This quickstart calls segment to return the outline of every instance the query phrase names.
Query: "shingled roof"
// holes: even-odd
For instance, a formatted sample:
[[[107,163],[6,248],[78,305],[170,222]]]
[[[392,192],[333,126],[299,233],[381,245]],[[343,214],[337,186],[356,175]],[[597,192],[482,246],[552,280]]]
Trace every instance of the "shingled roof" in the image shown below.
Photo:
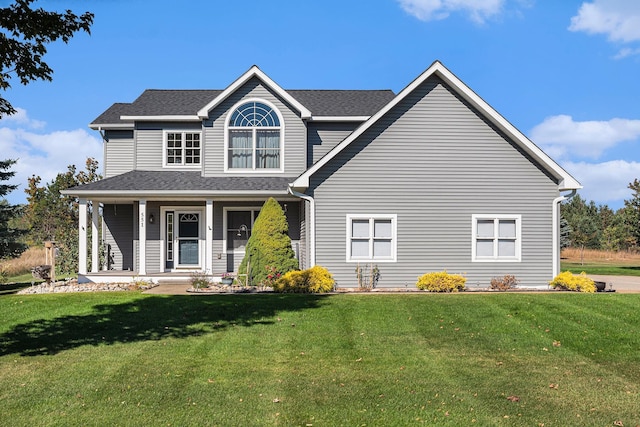
[[[147,171],[135,170],[126,173],[68,189],[65,193],[77,195],[98,192],[103,194],[112,192],[124,196],[139,192],[150,192],[161,191],[165,193],[173,192],[188,195],[212,195],[231,192],[235,195],[245,194],[255,192],[262,193],[266,192],[286,194],[288,185],[296,177],[248,177],[244,176],[222,177],[202,177],[200,171]]]
[[[119,117],[124,116],[153,116],[194,115],[209,102],[220,94],[223,90],[165,90],[147,89],[132,103],[115,103],[90,124],[97,126],[107,124],[126,124]],[[314,116],[327,116],[338,117],[353,116],[357,117],[370,116],[374,114],[394,98],[395,94],[390,90],[286,90],[290,95],[311,111]]]

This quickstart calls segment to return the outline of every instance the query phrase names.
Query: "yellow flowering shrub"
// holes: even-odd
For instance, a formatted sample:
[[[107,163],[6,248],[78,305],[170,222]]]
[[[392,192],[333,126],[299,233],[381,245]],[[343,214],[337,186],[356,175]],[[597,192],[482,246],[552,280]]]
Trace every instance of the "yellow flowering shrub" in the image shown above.
[[[331,274],[326,268],[319,266],[315,266],[306,270],[297,270],[286,273],[277,280],[273,286],[274,291],[285,293],[320,293],[331,292],[334,288],[335,282]]]
[[[466,278],[460,275],[447,273],[445,270],[441,272],[433,272],[425,274],[417,279],[416,287],[422,290],[426,290],[432,292],[457,292],[465,289]]]
[[[559,273],[552,281],[548,282],[552,287],[558,289],[591,293],[596,291],[595,282],[587,276],[585,272],[580,273],[579,275],[575,275],[569,271]]]

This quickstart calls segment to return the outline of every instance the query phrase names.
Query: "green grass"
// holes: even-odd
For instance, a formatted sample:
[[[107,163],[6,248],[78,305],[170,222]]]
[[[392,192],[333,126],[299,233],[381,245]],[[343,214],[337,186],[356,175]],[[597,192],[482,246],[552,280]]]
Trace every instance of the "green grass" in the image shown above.
[[[245,426],[277,425],[350,426],[444,425],[513,426],[608,426],[619,420],[626,426],[640,424],[640,294],[511,293],[442,295],[426,294],[313,296],[309,295],[158,296],[135,293],[98,293],[30,296],[10,295],[0,296],[0,398],[3,423],[15,426],[119,425],[124,426],[170,425]]]
[[[620,263],[585,262],[584,265],[578,262],[571,262],[561,261],[561,271],[570,271],[577,274],[584,271],[588,274],[602,275],[631,276],[640,276],[640,266],[636,265],[631,265]]]

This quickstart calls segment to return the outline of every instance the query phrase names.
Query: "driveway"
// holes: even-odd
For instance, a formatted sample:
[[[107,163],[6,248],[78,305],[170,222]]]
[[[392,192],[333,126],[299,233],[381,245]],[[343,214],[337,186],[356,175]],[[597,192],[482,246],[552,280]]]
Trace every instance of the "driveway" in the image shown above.
[[[601,281],[607,283],[607,290],[612,287],[616,292],[627,293],[640,293],[640,277],[636,276],[618,276],[596,275],[589,275],[587,276],[596,281]]]

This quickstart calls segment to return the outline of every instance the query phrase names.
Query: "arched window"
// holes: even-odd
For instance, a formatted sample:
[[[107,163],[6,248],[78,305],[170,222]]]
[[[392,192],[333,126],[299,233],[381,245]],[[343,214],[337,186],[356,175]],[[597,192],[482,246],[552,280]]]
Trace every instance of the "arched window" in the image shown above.
[[[228,124],[228,144],[227,163],[228,169],[281,169],[281,130],[280,119],[275,109],[262,102],[256,101],[250,101],[239,106],[231,113]]]

